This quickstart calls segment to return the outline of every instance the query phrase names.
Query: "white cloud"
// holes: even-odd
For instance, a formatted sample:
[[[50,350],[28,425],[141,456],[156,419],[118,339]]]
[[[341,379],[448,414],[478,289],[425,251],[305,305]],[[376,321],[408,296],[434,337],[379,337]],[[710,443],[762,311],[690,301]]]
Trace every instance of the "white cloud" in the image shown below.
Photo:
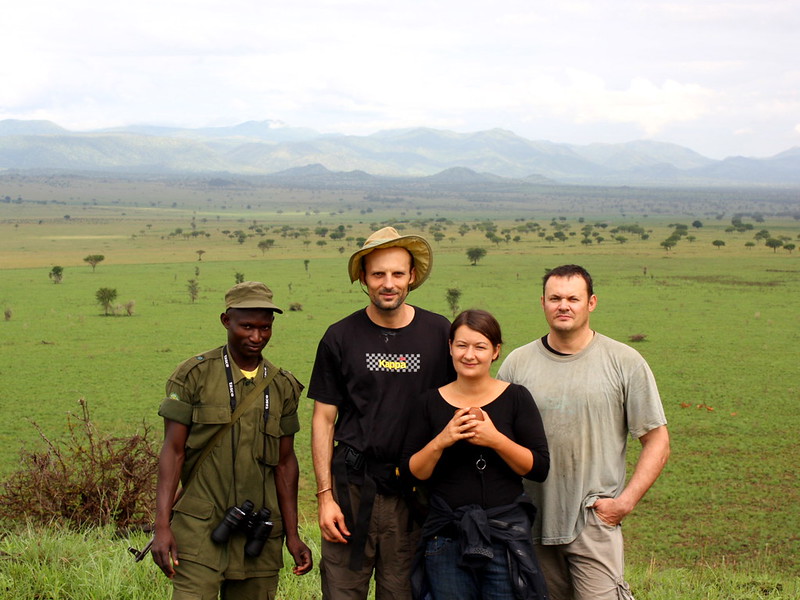
[[[637,2],[633,0],[578,0],[544,4],[521,0],[455,0],[391,2],[384,0],[300,0],[280,3],[255,0],[147,0],[123,4],[97,0],[34,0],[4,8],[0,71],[0,118],[48,118],[66,126],[83,128],[141,122],[192,126],[269,119],[330,131],[365,133],[390,127],[427,126],[472,130],[501,126],[535,138],[545,133],[557,142],[623,141],[637,135],[675,141],[713,155],[768,153],[796,143],[796,117],[800,110],[800,75],[794,58],[800,54],[800,0],[756,4],[750,0]]]

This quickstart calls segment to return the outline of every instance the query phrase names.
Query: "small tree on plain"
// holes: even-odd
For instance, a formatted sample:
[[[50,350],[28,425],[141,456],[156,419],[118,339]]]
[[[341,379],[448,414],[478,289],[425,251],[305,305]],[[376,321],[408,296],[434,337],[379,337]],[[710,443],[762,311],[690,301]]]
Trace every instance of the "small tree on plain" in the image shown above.
[[[12,309],[7,307],[4,311],[4,317],[5,321],[10,321],[12,317]]]
[[[196,253],[198,256],[198,261],[202,261],[202,255],[206,253],[206,251],[204,250],[197,250]]]
[[[460,289],[456,288],[449,288],[446,292],[446,299],[453,315],[455,317],[459,309],[459,301],[462,293]]]
[[[189,293],[192,303],[195,302],[199,295],[199,282],[195,279],[190,279],[187,283],[187,289]]]
[[[788,244],[784,244],[783,248],[789,252],[791,255],[792,251],[796,248],[796,245],[793,243],[786,243]]]
[[[86,256],[83,260],[89,264],[92,268],[94,273],[97,265],[105,259],[104,255],[95,254]]]
[[[665,251],[669,252],[669,250],[675,247],[676,243],[673,239],[668,239],[663,241],[659,244],[665,249]]]
[[[62,281],[63,277],[63,267],[59,266],[54,266],[51,270],[49,274],[49,278],[53,279],[54,284],[58,284]]]
[[[712,246],[713,245],[719,249],[720,248],[724,246],[725,246],[725,241],[721,240],[715,240],[712,242]]]
[[[114,301],[117,297],[117,290],[112,288],[102,287],[97,290],[95,295],[97,301],[104,309],[105,315],[108,315],[112,311]]]
[[[236,284],[243,283],[244,281],[244,274],[241,272],[236,272],[235,275],[235,282]]]
[[[783,247],[783,241],[779,239],[775,238],[770,238],[765,241],[765,245],[770,248],[772,248],[774,253],[776,253],[778,248]]]
[[[487,252],[485,248],[477,247],[472,247],[467,249],[466,253],[469,260],[473,266],[476,266],[478,261],[484,257]]]

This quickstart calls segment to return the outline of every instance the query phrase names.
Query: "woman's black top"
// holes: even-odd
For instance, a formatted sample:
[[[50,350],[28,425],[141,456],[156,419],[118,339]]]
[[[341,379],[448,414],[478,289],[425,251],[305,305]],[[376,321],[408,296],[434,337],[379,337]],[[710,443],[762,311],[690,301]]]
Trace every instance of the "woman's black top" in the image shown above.
[[[523,493],[522,480],[495,451],[486,447],[474,445],[465,440],[460,440],[444,451],[431,476],[425,483],[431,493],[440,496],[452,509],[469,504],[475,504],[489,508],[513,503]],[[549,470],[549,455],[545,433],[540,414],[531,395],[525,387],[515,384],[511,384],[493,401],[481,407],[487,413],[498,430],[517,443],[531,450],[534,458],[533,469],[523,477],[536,481],[544,481]],[[407,473],[409,459],[442,431],[457,409],[445,401],[437,389],[432,389],[417,398],[412,412],[403,453],[403,465]]]

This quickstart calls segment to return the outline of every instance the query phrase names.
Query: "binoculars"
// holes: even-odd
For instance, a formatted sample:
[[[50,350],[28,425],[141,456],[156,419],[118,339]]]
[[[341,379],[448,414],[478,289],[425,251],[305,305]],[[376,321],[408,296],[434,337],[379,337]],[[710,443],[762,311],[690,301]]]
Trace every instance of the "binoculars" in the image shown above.
[[[211,539],[218,544],[226,543],[234,532],[241,532],[246,534],[246,542],[244,548],[245,555],[249,557],[256,557],[260,555],[267,540],[272,532],[273,524],[270,520],[271,511],[265,507],[254,513],[254,505],[250,500],[246,500],[239,506],[234,506],[229,508],[223,518],[211,534]]]

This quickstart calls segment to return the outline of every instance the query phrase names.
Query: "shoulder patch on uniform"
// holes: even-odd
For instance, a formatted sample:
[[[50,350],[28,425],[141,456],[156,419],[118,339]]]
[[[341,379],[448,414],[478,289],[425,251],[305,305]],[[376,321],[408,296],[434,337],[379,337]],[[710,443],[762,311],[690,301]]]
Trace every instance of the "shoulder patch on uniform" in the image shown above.
[[[196,360],[201,361],[205,359],[206,358],[202,355],[199,355],[195,356],[195,358]]]
[[[179,401],[180,400],[179,396],[176,393],[172,392],[174,393],[170,393],[168,397],[170,399]]]

